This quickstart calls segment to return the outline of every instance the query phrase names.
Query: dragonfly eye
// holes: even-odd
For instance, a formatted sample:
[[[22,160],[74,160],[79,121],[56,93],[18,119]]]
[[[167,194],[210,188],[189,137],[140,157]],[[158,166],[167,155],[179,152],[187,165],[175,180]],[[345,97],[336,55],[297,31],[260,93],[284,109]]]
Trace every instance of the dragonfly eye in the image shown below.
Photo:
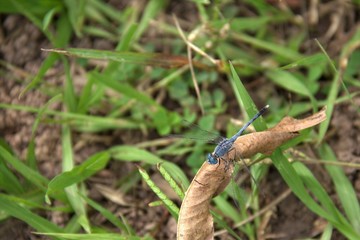
[[[208,163],[213,165],[218,163],[218,161],[213,155],[209,153],[207,157],[208,161]]]

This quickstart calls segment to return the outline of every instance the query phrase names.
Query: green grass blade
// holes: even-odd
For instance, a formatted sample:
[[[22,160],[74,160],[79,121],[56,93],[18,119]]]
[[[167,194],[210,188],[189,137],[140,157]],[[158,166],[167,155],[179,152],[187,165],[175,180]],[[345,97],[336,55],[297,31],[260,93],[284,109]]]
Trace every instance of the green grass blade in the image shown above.
[[[282,70],[287,70],[296,68],[305,67],[309,68],[320,65],[321,66],[326,64],[327,63],[327,59],[325,55],[321,53],[317,53],[309,56],[306,56],[296,61],[292,62],[289,64],[285,65],[280,68]]]
[[[136,33],[138,29],[138,24],[134,23],[133,23],[129,25],[128,25],[123,34],[121,40],[116,48],[116,51],[129,51]]]
[[[100,213],[110,222],[124,233],[127,235],[133,236],[135,233],[135,232],[132,228],[126,221],[125,217],[122,216],[120,212],[120,216],[122,220],[122,221],[119,220],[117,216],[116,216],[111,212],[96,202],[84,195],[82,195],[82,197],[86,202],[88,204],[95,209]]]
[[[238,240],[242,240],[241,239],[235,231],[230,227],[228,225],[222,218],[221,216],[214,211],[210,210],[211,213],[214,218],[214,222],[220,226],[222,228],[226,229],[228,233],[229,233]]]
[[[60,233],[64,231],[61,228],[57,226],[45,219],[25,208],[21,205],[16,203],[7,197],[7,196],[0,194],[0,209],[10,215],[21,220],[38,231],[52,233]]]
[[[4,160],[0,154],[0,189],[5,192],[8,193],[17,195],[23,193],[25,190],[23,186],[23,185],[18,178],[9,167],[6,163],[5,158]],[[10,146],[9,145],[4,139],[0,138],[0,146],[2,147],[10,153],[13,154],[13,153]]]
[[[155,106],[159,106],[158,105],[152,98],[148,96],[144,93],[142,93],[137,90],[130,85],[126,83],[117,81],[114,79],[109,75],[104,74],[100,74],[96,72],[92,72],[91,77],[99,84],[104,85],[111,89],[131,98],[138,100],[140,102],[151,105]]]
[[[152,0],[148,2],[145,8],[143,14],[142,12],[142,17],[140,21],[139,26],[135,35],[134,41],[137,42],[140,37],[148,27],[151,20],[152,21],[153,20],[160,11],[160,10],[164,8],[166,1],[162,0]]]
[[[73,33],[72,30],[68,17],[64,14],[63,13],[56,23],[56,27],[57,31],[56,33],[56,37],[52,43],[53,46],[57,48],[63,48],[67,46],[71,38]]]
[[[64,228],[64,232],[69,233],[76,233],[81,231],[82,229],[81,230],[81,225],[79,223],[79,217],[76,215],[74,215],[70,218],[72,219],[69,219]]]
[[[24,192],[24,189],[22,185],[17,177],[8,167],[5,163],[5,162],[2,156],[0,156],[0,190],[10,194],[16,194],[16,195],[20,194]],[[0,144],[1,147],[3,145],[1,144]]]
[[[41,190],[45,190],[47,188],[45,187],[48,183],[48,180],[36,171],[32,169],[26,165],[20,160],[13,156],[8,150],[1,146],[0,147],[0,157],[4,160],[9,164],[18,172],[31,183],[40,188]]]
[[[20,94],[19,98],[20,97],[28,91],[34,88],[41,83],[42,80],[46,73],[53,65],[59,58],[59,55],[57,54],[52,53],[42,62],[41,66],[37,72],[36,76],[34,78],[24,89]]]
[[[145,170],[139,167],[139,172],[142,177],[147,184],[152,190],[159,198],[164,204],[165,206],[173,217],[176,219],[178,218],[179,210],[179,208],[175,205],[173,201],[172,201],[162,192],[160,188],[156,186],[156,184],[152,181],[150,177]]]
[[[126,52],[115,51],[99,50],[92,49],[72,48],[68,48],[64,49],[42,49],[43,51],[61,54],[67,56],[80,58],[113,61],[121,63],[127,63],[145,65],[160,67],[165,68],[178,68],[188,64],[188,58],[181,56],[169,55],[158,53],[148,53]],[[207,65],[203,65],[199,62],[194,61],[193,63],[195,67],[201,67],[205,68]]]
[[[78,105],[76,108],[78,113],[80,113],[84,114],[89,110],[90,106],[100,100],[104,95],[103,96],[104,91],[102,90],[106,87],[102,86],[98,86],[94,92],[93,93],[92,89],[94,85],[93,81],[91,77],[89,77],[79,96]]]
[[[327,225],[321,236],[319,240],[331,240],[332,238],[332,236],[333,228],[331,224],[327,224]]]
[[[88,233],[92,232],[91,231],[90,225],[86,215],[86,208],[85,203],[79,194],[79,190],[77,185],[73,184],[74,185],[68,186],[65,190],[66,194],[70,203],[70,204],[78,216],[79,217],[78,222],[84,229]],[[63,171],[71,171],[74,167],[74,163],[72,150],[71,135],[70,127],[66,125],[62,125],[62,145]],[[92,164],[89,165],[92,166]]]
[[[26,208],[27,209],[47,210],[48,211],[58,211],[64,213],[68,213],[73,211],[67,206],[54,206],[52,207],[44,204],[44,196],[42,192],[38,191],[34,191],[34,192],[29,191],[24,194],[20,195],[20,197],[15,196],[11,195],[4,195],[7,199]]]
[[[254,116],[257,112],[258,111],[256,106],[245,88],[236,72],[236,71],[232,64],[230,62],[230,68],[232,76],[231,81],[230,81],[233,87],[234,91],[235,94],[240,105],[244,105],[246,111],[249,117],[250,116]],[[262,119],[262,117],[261,116],[258,120],[253,123],[254,126],[257,131],[262,131],[266,129],[267,128],[265,123]]]
[[[51,237],[58,237],[62,239],[73,240],[100,240],[98,239],[105,240],[153,240],[153,238],[149,237],[140,237],[130,236],[132,237],[126,236],[122,236],[118,234],[110,233],[102,233],[82,234],[72,234],[64,233],[60,234],[46,233],[41,233],[41,235],[43,235]]]
[[[49,182],[48,186],[47,195],[51,195],[58,191],[63,191],[66,187],[82,182],[106,167],[107,164],[110,159],[110,154],[107,152],[98,152],[78,166],[72,168],[72,170],[64,172],[57,176]]]
[[[331,215],[322,209],[311,197],[308,193],[303,183],[293,167],[279,149],[276,149],[271,158],[274,164],[285,181],[299,199],[305,203],[308,208],[320,215],[326,218],[331,218]]]
[[[114,41],[118,40],[118,37],[111,32],[108,31],[103,29],[104,28],[94,27],[83,27],[83,30],[84,34],[94,37],[98,38],[107,39]]]
[[[80,0],[76,1],[70,0],[64,0],[64,2],[66,6],[68,11],[68,15],[72,26],[77,36],[80,37],[82,36],[81,31],[84,21],[85,0]]]
[[[121,22],[121,18],[123,17],[125,17],[121,14],[122,13],[112,6],[107,4],[107,3],[100,0],[89,0],[87,1],[91,3],[90,7],[94,8],[99,12],[100,12],[107,17],[108,17],[115,22]],[[88,7],[89,7],[89,5],[85,6]]]
[[[142,161],[148,164],[155,165],[161,163],[162,165],[179,184],[180,182],[182,186],[186,188],[189,186],[189,182],[185,174],[178,166],[171,162],[166,161],[151,153],[145,150],[137,148],[132,146],[123,145],[121,146],[117,146],[113,147],[109,150],[111,154],[112,158],[118,160],[136,162],[137,161]]]
[[[223,214],[231,219],[233,220],[231,221],[237,222],[241,221],[241,217],[238,210],[233,207],[230,203],[230,202],[225,199],[225,198],[221,196],[218,196],[213,199],[217,207],[221,212]]]
[[[66,58],[62,56],[62,59],[61,57],[64,66],[65,72],[65,76],[64,91],[63,96],[64,94],[64,102],[66,106],[68,111],[73,112],[77,111],[76,110],[77,103],[76,96],[73,84],[73,80],[71,76],[69,63],[67,59]]]
[[[266,76],[270,78],[275,84],[277,84],[283,88],[300,95],[309,97],[310,99],[312,96],[312,94],[306,86],[302,81],[292,74],[288,72],[280,70],[281,69],[271,69],[266,72]]]
[[[69,122],[73,127],[82,131],[93,132],[108,129],[136,129],[140,127],[139,124],[126,120],[107,117],[106,118],[98,116],[93,116],[82,114],[73,113],[67,112],[62,112],[51,110],[47,110],[46,113],[47,115],[60,117],[62,122]],[[0,103],[0,108],[12,109],[17,110],[30,112],[35,113],[39,113],[40,111],[38,108],[20,105],[11,104],[4,104]]]
[[[303,164],[299,162],[292,163],[297,173],[302,179],[307,188],[311,191],[316,198],[324,208],[329,213],[333,216],[336,221],[340,223],[341,222],[347,223],[346,219],[343,217],[334,204],[330,197],[326,192],[324,188],[321,185],[316,179],[309,169]]]
[[[28,1],[20,0],[12,0],[14,1],[9,1],[13,6],[16,10],[18,12],[25,16],[36,26],[41,30],[43,29],[42,25],[42,21],[37,17],[36,12],[34,8],[34,6],[30,6],[26,3],[28,3]],[[54,38],[54,36],[48,31],[43,31],[43,32],[50,41],[53,42]],[[39,5],[39,9],[43,9],[41,10],[45,12],[49,9],[41,8]],[[55,4],[54,6],[50,8],[52,8],[56,6]],[[29,5],[33,5],[35,4],[31,4]]]
[[[82,29],[85,33],[84,29],[89,26],[91,27],[94,26],[100,26],[105,29],[106,28],[110,28],[119,22],[117,19],[113,22],[110,22],[110,21],[103,13],[100,8],[100,6],[106,6],[106,3],[102,3],[98,4],[96,3],[100,3],[97,1],[87,0],[87,2],[84,9],[85,13],[84,12],[87,21],[88,20],[98,23],[97,24],[93,24],[91,25],[85,24]],[[122,13],[117,13],[120,14]]]
[[[55,7],[53,8],[45,14],[42,22],[42,30],[44,31],[48,31],[48,29],[51,23],[53,22],[55,15],[60,13],[61,9],[60,7]]]
[[[171,187],[180,198],[181,199],[182,199],[186,196],[185,195],[183,191],[178,185],[176,182],[166,170],[163,166],[162,168],[162,164],[157,164],[157,167],[159,171],[164,178],[169,184]]]
[[[330,58],[320,44],[319,45],[324,53],[328,57],[328,61],[332,69],[335,74],[334,75],[330,89],[327,98],[326,103],[327,109],[326,113],[328,117],[320,126],[318,140],[318,145],[322,141],[325,135],[330,124],[331,117],[333,112],[334,105],[335,105],[340,88],[341,83],[344,88],[349,100],[352,101],[350,94],[342,80],[343,75],[343,71],[338,71],[335,66],[332,62]],[[344,57],[346,56],[356,48],[358,47],[360,40],[360,29],[357,29],[353,36],[343,48],[341,55],[340,61],[345,61]]]
[[[271,158],[274,164],[287,184],[295,194],[301,200],[313,211],[322,216],[326,216],[326,217],[330,218],[330,215],[321,208],[311,197],[308,193],[303,183],[293,167],[279,149],[276,149]]]
[[[327,119],[320,124],[318,138],[318,143],[320,143],[323,139],[325,135],[330,124],[330,122],[334,107],[337,96],[340,86],[341,77],[339,72],[337,72],[334,77],[332,81],[331,87],[327,98],[326,104],[327,108],[326,111]]]
[[[38,0],[35,5],[34,2],[36,1],[23,0],[15,0],[11,1],[0,1],[0,12],[10,14],[10,13],[15,14],[20,14],[18,13],[24,14],[25,10],[31,13],[36,16],[43,15],[45,15],[49,10],[50,9],[63,6],[62,5],[62,1],[60,0],[46,1]]]
[[[335,189],[340,200],[343,208],[347,216],[355,230],[360,234],[360,211],[359,202],[357,198],[357,195],[351,183],[345,174],[343,170],[339,167],[331,165],[325,165],[326,169],[330,175],[335,186]],[[330,147],[326,144],[322,144],[319,149],[319,153],[324,161],[333,161],[337,162],[338,161],[335,155]]]
[[[329,221],[340,231],[346,236],[352,239],[356,239],[360,236],[344,221],[343,222],[340,214],[334,215],[322,207],[310,196],[301,179],[296,172],[294,168],[289,162],[282,154],[279,149],[272,154],[271,158],[274,164],[283,178],[294,193],[310,210]],[[306,181],[308,183],[312,183],[313,190],[317,188],[313,184],[318,182],[314,177],[308,174]],[[324,191],[317,189],[318,190],[313,192],[316,194],[323,194],[318,196],[324,201],[324,196],[328,197]],[[329,200],[327,204],[329,209]]]
[[[360,235],[355,232],[353,228],[336,207],[330,197],[319,183],[312,174],[310,170],[306,168],[302,163],[297,162],[293,164],[300,176],[301,176],[309,190],[313,193],[314,197],[320,202],[323,207],[332,218],[327,220],[346,236],[353,239],[355,235],[357,239]]]
[[[256,17],[237,17],[233,19],[231,19],[230,23],[229,21],[231,29],[236,32],[250,31],[252,32],[257,31],[264,27],[265,27],[272,21],[275,16],[271,17],[267,16],[263,16],[263,17],[258,16]],[[222,24],[219,26],[223,26],[225,24],[224,20],[220,20],[217,24]]]
[[[57,30],[56,38],[54,38],[51,34],[47,34],[54,47],[56,47],[60,48],[65,47],[68,43],[72,34],[71,29],[71,27],[69,27],[69,23],[66,17],[66,16],[61,15],[63,16],[58,20],[57,25]],[[51,53],[43,62],[41,66],[33,80],[26,86],[24,90],[20,93],[20,97],[25,93],[30,90],[37,86],[43,79],[43,78],[48,70],[52,67],[59,58],[59,56],[60,55]],[[42,28],[38,26],[40,29]],[[47,32],[46,30],[45,33]]]
[[[27,163],[32,169],[36,170],[37,168],[37,166],[35,154],[35,142],[36,132],[42,118],[49,106],[51,104],[61,99],[63,95],[59,94],[49,100],[40,110],[37,115],[33,125],[32,128],[32,130],[30,142],[28,147],[27,156]]]
[[[232,33],[232,36],[235,40],[247,43],[261,49],[263,49],[278,55],[291,61],[295,61],[303,57],[302,56],[302,55],[297,52],[292,50],[287,47],[282,46],[266,41],[240,33]]]
[[[135,36],[136,32],[138,28],[138,25],[134,23],[132,23],[125,29],[121,39],[116,48],[116,51],[123,52],[129,51],[130,47],[133,43],[133,40]],[[115,72],[116,70],[120,68],[122,63],[117,62],[119,61],[110,61],[103,73],[106,74],[111,74]]]

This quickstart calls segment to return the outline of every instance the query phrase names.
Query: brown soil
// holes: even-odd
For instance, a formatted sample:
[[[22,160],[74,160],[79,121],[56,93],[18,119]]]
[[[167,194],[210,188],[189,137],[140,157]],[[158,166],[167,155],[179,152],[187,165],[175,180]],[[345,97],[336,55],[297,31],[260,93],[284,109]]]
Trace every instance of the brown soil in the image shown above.
[[[39,49],[49,47],[49,43],[39,30],[26,19],[17,15],[0,16],[0,55],[7,65],[2,65],[0,69],[0,102],[4,103],[38,107],[42,107],[49,99],[46,94],[38,90],[34,90],[27,93],[19,100],[19,95],[29,81],[37,72],[46,54]],[[174,239],[176,231],[176,222],[163,207],[148,208],[146,204],[157,199],[147,187],[138,185],[137,189],[133,189],[126,195],[117,200],[122,204],[114,204],[103,196],[99,190],[101,186],[109,186],[113,189],[117,180],[121,178],[121,172],[137,171],[133,163],[127,163],[111,162],[109,167],[92,179],[89,185],[90,197],[99,202],[110,211],[122,213],[129,220],[129,224],[141,235],[149,232],[158,239]],[[296,197],[291,194],[274,209],[265,228],[265,236],[269,239],[292,239],[318,236],[323,230],[325,223],[305,207]],[[335,107],[327,140],[341,161],[356,163],[360,163],[360,115],[358,109],[360,105],[360,97],[355,97],[352,104],[340,104]],[[36,155],[40,172],[45,176],[50,179],[61,172],[61,130],[59,125],[42,123],[36,133]],[[31,138],[31,131],[36,115],[26,112],[0,109],[0,132],[2,136],[22,160],[26,158],[28,144]],[[96,151],[107,148],[130,135],[128,131],[118,133],[111,133],[98,136],[91,134],[74,134],[73,139],[75,147],[75,161],[81,162]],[[41,237],[28,234],[33,230],[17,220],[9,219],[0,226],[0,236],[14,236],[5,239],[41,239]],[[261,187],[266,197],[262,201],[269,203],[285,190],[287,186],[275,170],[271,168],[267,177]],[[339,53],[339,47],[351,34],[353,28],[349,29],[351,23],[345,26],[340,25],[333,34],[329,33],[322,35],[315,30],[310,29],[311,33],[323,39],[330,46],[334,46],[330,55],[336,57]],[[113,49],[113,44],[102,40],[93,40],[85,38],[80,40],[76,39],[72,46],[90,48]],[[48,72],[45,78],[50,86],[62,85],[64,76],[60,63],[56,68]],[[325,186],[327,191],[332,194],[337,202],[331,182],[321,166],[310,166],[314,173]],[[360,172],[349,167],[346,172],[358,192],[360,192]],[[319,20],[309,27],[314,28],[319,25],[328,30],[330,22],[331,11],[327,8],[322,12],[324,21]],[[64,226],[69,219],[68,215],[55,213],[47,217],[60,226]],[[90,213],[91,221],[95,224],[106,224],[100,216]],[[132,141],[139,142],[145,137],[139,132],[131,132]],[[349,11],[345,16],[348,22],[355,21],[356,17],[354,12]],[[295,12],[298,8],[299,1],[291,1]],[[251,88],[253,96],[257,95],[256,88]],[[60,105],[52,105],[53,109],[62,109]],[[307,154],[312,155],[309,147],[304,149]],[[344,239],[339,233],[335,239]],[[232,239],[226,235],[220,239]],[[333,4],[333,10],[339,7]],[[139,136],[134,141],[134,135]]]

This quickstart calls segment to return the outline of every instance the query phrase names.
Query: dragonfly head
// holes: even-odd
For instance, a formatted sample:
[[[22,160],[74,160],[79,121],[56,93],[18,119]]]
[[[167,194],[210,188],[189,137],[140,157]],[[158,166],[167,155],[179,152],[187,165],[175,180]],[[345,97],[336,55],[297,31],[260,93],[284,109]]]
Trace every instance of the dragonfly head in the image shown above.
[[[209,153],[207,157],[207,159],[208,163],[213,165],[218,163],[218,161],[215,155],[210,153]]]

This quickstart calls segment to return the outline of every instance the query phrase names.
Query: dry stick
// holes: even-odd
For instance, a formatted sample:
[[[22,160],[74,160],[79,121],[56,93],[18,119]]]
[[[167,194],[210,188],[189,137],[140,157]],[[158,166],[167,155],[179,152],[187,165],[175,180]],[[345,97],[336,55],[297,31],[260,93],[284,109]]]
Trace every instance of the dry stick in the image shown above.
[[[340,7],[337,3],[337,10],[332,12],[330,19],[331,22],[329,27],[328,28],[328,29],[324,36],[325,41],[327,41],[333,37],[339,28],[343,18],[344,17],[345,7],[344,5],[340,5]],[[340,0],[339,2],[341,2]]]
[[[288,234],[284,233],[269,233],[271,234],[266,234],[266,239],[288,239],[287,236],[288,238]]]
[[[141,142],[133,145],[138,148],[144,148],[160,146],[168,146],[170,142],[171,143],[175,141],[169,138],[159,138],[157,139]]]
[[[360,169],[360,164],[348,162],[344,162],[328,160],[324,160],[320,159],[312,158],[308,156],[302,152],[295,149],[290,149],[289,152],[291,153],[293,157],[289,159],[289,162],[297,162],[295,161],[301,162],[305,164],[329,165],[343,167],[347,167],[356,169]]]
[[[265,213],[277,205],[286,198],[288,197],[291,192],[291,189],[287,189],[277,198],[272,202],[262,209],[255,214],[240,222],[236,224],[235,224],[233,228],[237,228],[248,223],[252,221],[258,217]],[[228,232],[225,230],[220,230],[215,233],[214,236],[218,236]]]
[[[175,15],[173,15],[173,18],[176,26],[178,30],[180,35],[187,45],[191,47],[194,51],[198,53],[209,60],[212,63],[217,66],[219,62],[219,61],[213,58],[205,52],[189,41],[188,40],[185,36],[183,32]]]
[[[267,239],[265,235],[265,230],[268,225],[273,214],[273,211],[267,211],[264,215],[264,216],[257,230],[257,239],[260,240],[265,240]]]
[[[324,160],[315,158],[311,158],[305,155],[302,152],[292,149],[285,151],[295,154],[299,155],[297,156],[292,156],[294,157],[288,159],[290,163],[295,162],[300,162],[305,164],[320,165],[328,165],[335,166],[352,168],[356,169],[360,169],[360,164],[356,163],[346,162],[335,161],[329,160]],[[265,161],[269,158],[259,158],[249,163],[249,159],[245,159],[246,162],[248,166],[251,166],[261,161],[266,164],[272,164],[271,160],[269,161]],[[298,158],[302,156],[302,159]]]
[[[190,43],[185,36],[185,35],[182,30],[176,17],[174,16],[173,16],[177,29],[181,37],[187,45],[188,60],[190,68],[190,70],[194,86],[198,100],[202,114],[204,114],[204,110],[203,105],[201,98],[199,87],[197,83],[197,80],[195,75],[193,66],[192,62],[191,51]]]
[[[307,24],[306,27],[309,28],[308,24],[309,25],[312,25],[310,26],[317,24],[319,20],[319,15],[318,8],[319,0],[311,0],[309,5],[308,16],[308,22],[305,21],[306,25]]]
[[[198,84],[197,84],[198,82],[196,78],[192,61],[192,57],[191,50],[190,46],[187,46],[188,59],[190,68],[190,70],[193,82],[198,99],[201,111],[204,116],[204,109],[202,101]]]
[[[360,164],[343,162],[339,162],[323,160],[305,159],[301,160],[296,160],[294,161],[299,161],[304,163],[307,164],[317,164],[330,165],[334,166],[347,167],[356,169],[360,169]]]

